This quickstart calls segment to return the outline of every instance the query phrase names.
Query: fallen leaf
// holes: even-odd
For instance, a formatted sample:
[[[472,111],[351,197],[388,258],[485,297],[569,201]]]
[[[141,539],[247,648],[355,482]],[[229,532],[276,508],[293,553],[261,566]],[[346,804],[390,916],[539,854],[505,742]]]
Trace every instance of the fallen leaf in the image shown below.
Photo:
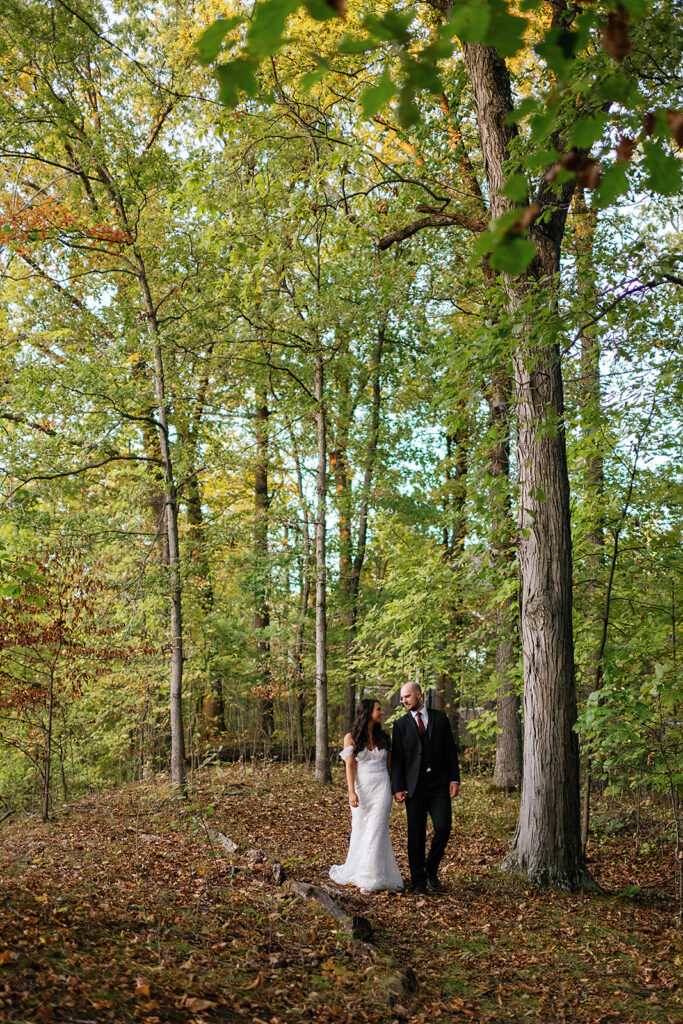
[[[669,109],[666,115],[667,121],[673,137],[679,146],[683,146],[683,111]]]
[[[620,63],[634,46],[628,36],[629,13],[620,4],[616,11],[610,11],[603,33],[603,45],[608,54]]]
[[[625,136],[620,136],[620,140],[617,146],[616,150],[617,162],[630,162],[636,144],[634,140]]]
[[[535,202],[527,206],[518,220],[512,225],[511,230],[514,233],[520,233],[528,227],[536,216],[540,211],[540,206]]]
[[[211,1008],[215,1005],[212,1001],[196,997],[192,997],[184,996],[184,1007],[193,1012],[200,1012]]]

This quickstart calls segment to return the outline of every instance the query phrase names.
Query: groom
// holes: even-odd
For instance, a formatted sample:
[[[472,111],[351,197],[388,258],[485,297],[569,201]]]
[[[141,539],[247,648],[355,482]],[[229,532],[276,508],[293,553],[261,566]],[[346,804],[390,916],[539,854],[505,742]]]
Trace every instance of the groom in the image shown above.
[[[456,745],[448,718],[442,711],[425,707],[420,686],[412,682],[404,685],[400,692],[401,701],[407,713],[396,722],[393,729],[391,760],[391,781],[395,800],[406,805],[408,832],[408,852],[413,894],[425,894],[428,888],[437,892],[444,891],[438,876],[438,870],[451,830],[451,800],[459,793],[460,777]],[[427,815],[431,818],[434,832],[429,853],[425,859]]]

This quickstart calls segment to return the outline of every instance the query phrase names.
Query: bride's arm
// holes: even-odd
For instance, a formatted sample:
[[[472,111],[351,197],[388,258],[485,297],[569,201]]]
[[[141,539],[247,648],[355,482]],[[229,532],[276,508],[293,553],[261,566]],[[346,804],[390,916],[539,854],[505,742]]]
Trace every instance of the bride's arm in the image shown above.
[[[349,803],[351,807],[359,807],[359,802],[358,797],[355,791],[356,763],[355,757],[352,752],[345,759],[345,766]],[[344,751],[350,747],[353,748],[353,739],[351,733],[345,735],[343,742]]]

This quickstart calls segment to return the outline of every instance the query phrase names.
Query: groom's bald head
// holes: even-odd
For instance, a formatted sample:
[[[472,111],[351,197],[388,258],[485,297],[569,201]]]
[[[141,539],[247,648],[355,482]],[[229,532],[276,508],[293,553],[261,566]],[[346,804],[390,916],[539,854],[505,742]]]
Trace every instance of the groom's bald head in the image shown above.
[[[420,709],[422,705],[422,693],[421,688],[417,682],[408,682],[401,688],[400,695],[401,702],[406,709],[411,711]]]

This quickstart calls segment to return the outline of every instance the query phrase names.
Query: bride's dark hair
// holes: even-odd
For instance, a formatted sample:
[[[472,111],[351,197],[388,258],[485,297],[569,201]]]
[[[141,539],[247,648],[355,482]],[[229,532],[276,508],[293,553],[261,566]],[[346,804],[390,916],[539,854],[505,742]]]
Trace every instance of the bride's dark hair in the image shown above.
[[[360,701],[355,720],[352,727],[351,734],[353,742],[353,752],[356,757],[361,750],[366,748],[368,740],[368,727],[375,705],[380,702],[375,699],[366,698]],[[381,727],[380,723],[375,723],[373,727],[373,741],[376,748],[391,750],[391,741],[389,735]]]

